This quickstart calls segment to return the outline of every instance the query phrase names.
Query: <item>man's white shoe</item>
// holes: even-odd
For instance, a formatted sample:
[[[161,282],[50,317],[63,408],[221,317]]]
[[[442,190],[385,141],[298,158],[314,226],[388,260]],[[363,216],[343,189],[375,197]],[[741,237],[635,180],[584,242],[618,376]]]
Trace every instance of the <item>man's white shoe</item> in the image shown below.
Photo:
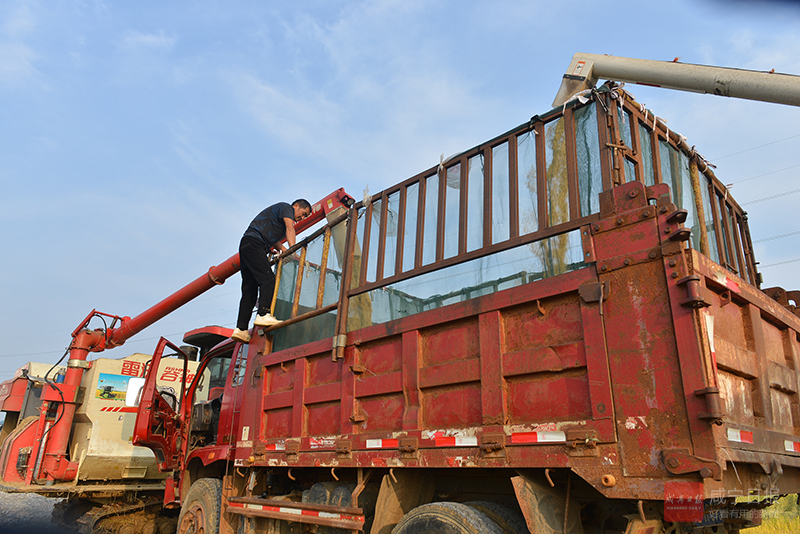
[[[269,313],[265,313],[264,315],[257,315],[254,321],[254,326],[267,327],[272,326],[283,322],[277,319]]]
[[[251,337],[248,331],[244,331],[236,328],[231,336],[231,338],[235,340],[245,344],[249,343]]]

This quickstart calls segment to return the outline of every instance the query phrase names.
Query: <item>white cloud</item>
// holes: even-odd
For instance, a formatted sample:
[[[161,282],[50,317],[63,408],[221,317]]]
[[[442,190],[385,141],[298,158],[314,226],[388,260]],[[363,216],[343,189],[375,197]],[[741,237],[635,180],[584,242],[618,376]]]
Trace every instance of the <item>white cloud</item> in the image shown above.
[[[38,56],[32,49],[21,43],[0,43],[0,83],[7,85],[18,85],[37,75],[38,71],[34,66],[34,62]]]
[[[0,84],[15,86],[23,84],[38,73],[34,63],[38,56],[29,45],[25,43],[22,39],[32,33],[36,26],[37,18],[35,11],[38,6],[35,2],[23,0],[6,5],[0,12]]]
[[[470,138],[470,128],[475,128],[479,118],[468,110],[486,109],[487,103],[467,89],[469,85],[436,73],[417,72],[413,76],[399,71],[398,77],[385,84],[369,76],[362,77],[328,92],[298,90],[260,79],[247,72],[228,76],[235,87],[241,104],[262,129],[288,151],[325,168],[327,172],[350,179],[360,176],[376,191],[410,176],[437,162],[439,153],[450,154],[464,149],[493,133],[485,131]],[[368,97],[362,97],[363,91],[371,91]]]
[[[224,172],[215,156],[216,152],[209,145],[209,141],[193,121],[176,120],[167,125],[173,140],[173,149],[182,163],[191,171],[191,175],[180,182],[186,189],[182,195],[183,197],[194,188],[199,186],[204,193],[217,201],[221,200],[219,195],[223,192],[227,193],[228,186],[223,180]],[[179,182],[176,177],[175,182]]]
[[[21,0],[8,5],[5,11],[7,15],[3,17],[2,27],[2,34],[7,37],[16,38],[29,34],[35,28],[37,17],[35,11],[39,6],[33,1]]]
[[[742,30],[731,35],[729,39],[729,49],[724,53],[735,58],[737,67],[763,71],[768,71],[774,68],[777,72],[792,73],[800,72],[800,60],[797,56],[796,51],[800,46],[800,36],[792,29],[796,29],[796,24],[786,29],[779,29],[767,36],[763,35],[756,35],[750,30]]]
[[[322,132],[333,130],[338,126],[339,111],[336,105],[329,101],[321,94],[291,95],[272,84],[260,80],[249,74],[238,75],[237,84],[244,101],[255,117],[268,132],[290,147],[298,148],[309,143]]]
[[[496,96],[481,93],[483,80],[477,70],[460,71],[447,49],[430,29],[436,26],[434,14],[414,3],[392,1],[361,5],[342,11],[335,21],[316,19],[304,14],[289,23],[283,19],[281,28],[283,40],[276,46],[284,53],[270,55],[269,71],[241,70],[227,73],[227,78],[243,108],[267,132],[293,153],[312,156],[318,164],[346,176],[364,176],[374,191],[406,178],[438,162],[439,154],[458,152],[513,124],[503,123],[495,128],[486,129],[486,122],[499,121]],[[312,51],[315,59],[312,64],[293,61],[294,56],[309,57]]]
[[[120,42],[120,47],[128,51],[135,51],[143,49],[166,50],[171,50],[175,45],[178,37],[166,35],[163,30],[156,33],[145,33],[131,30],[125,33]]]

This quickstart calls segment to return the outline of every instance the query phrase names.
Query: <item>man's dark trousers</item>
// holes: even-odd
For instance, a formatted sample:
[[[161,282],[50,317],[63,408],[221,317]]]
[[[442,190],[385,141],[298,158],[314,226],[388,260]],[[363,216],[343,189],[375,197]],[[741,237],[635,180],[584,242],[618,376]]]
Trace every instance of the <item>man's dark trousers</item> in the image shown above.
[[[242,295],[237,322],[237,327],[241,330],[247,330],[253,308],[258,300],[258,316],[269,312],[275,287],[275,276],[269,263],[268,250],[264,244],[255,238],[246,236],[241,239],[239,250],[239,257],[241,266],[242,288]]]

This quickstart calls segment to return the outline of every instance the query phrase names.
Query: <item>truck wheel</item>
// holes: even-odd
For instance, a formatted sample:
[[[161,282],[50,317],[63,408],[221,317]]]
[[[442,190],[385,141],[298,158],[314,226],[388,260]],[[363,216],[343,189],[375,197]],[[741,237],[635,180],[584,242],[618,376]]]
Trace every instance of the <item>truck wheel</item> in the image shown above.
[[[524,518],[519,512],[508,507],[494,502],[475,501],[464,503],[481,512],[497,524],[504,534],[531,534]]]
[[[391,534],[503,534],[502,530],[487,516],[476,509],[461,503],[447,502],[437,502],[419,506],[404,516],[393,530]]]
[[[219,479],[202,478],[192,484],[181,507],[178,523],[178,534],[218,534],[219,530],[222,484]]]

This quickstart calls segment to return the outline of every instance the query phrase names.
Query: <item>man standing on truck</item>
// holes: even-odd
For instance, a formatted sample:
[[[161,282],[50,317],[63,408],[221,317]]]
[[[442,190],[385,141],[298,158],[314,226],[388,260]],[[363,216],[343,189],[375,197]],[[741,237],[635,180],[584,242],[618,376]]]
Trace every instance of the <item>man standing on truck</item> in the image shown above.
[[[251,337],[248,330],[250,315],[258,299],[258,309],[254,325],[264,327],[273,325],[281,322],[269,313],[275,287],[275,276],[270,265],[269,256],[270,251],[275,249],[280,253],[286,250],[281,243],[285,236],[289,247],[294,246],[296,241],[294,224],[309,216],[311,212],[311,205],[306,199],[299,199],[290,204],[283,202],[272,205],[260,212],[250,224],[242,237],[239,248],[242,282],[242,293],[236,327],[231,337],[235,340],[247,344]]]

